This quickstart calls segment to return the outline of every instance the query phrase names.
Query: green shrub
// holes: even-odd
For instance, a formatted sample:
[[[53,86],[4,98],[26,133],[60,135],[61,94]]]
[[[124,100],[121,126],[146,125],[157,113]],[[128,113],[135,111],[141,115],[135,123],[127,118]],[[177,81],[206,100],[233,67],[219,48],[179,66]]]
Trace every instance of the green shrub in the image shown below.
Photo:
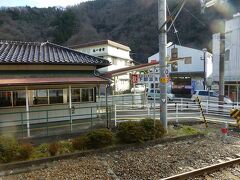
[[[146,140],[150,140],[154,139],[154,135],[155,133],[155,138],[160,138],[164,135],[165,131],[160,121],[159,120],[155,120],[155,129],[154,126],[154,120],[150,118],[146,118],[146,119],[140,121],[140,125],[145,129],[145,134],[144,139]]]
[[[69,153],[74,151],[71,141],[60,141],[59,144],[59,154],[64,154]]]
[[[182,126],[180,130],[179,129],[180,133],[180,134],[187,135],[194,135],[199,133],[200,132],[196,129],[190,126]]]
[[[105,147],[112,144],[113,139],[113,135],[111,131],[107,129],[97,129],[99,130],[95,130],[87,134],[87,147],[90,148],[100,148]]]
[[[142,142],[144,141],[144,137],[146,133],[146,132],[143,126],[141,126],[139,122],[135,122],[127,121],[129,122],[125,122],[119,123],[119,124],[117,128],[117,137],[121,142],[126,143],[135,143]]]
[[[15,139],[10,137],[8,137],[0,136],[0,162],[1,162],[5,163],[10,162],[16,158],[18,154],[17,155],[18,151],[19,145]]]
[[[72,145],[73,149],[78,150],[83,150],[87,148],[87,144],[88,138],[85,136],[81,136],[72,140]]]
[[[19,151],[19,158],[20,160],[24,160],[29,159],[33,152],[33,148],[32,144],[28,143],[24,143],[26,144],[20,144]]]
[[[31,159],[37,159],[45,157],[48,157],[49,156],[48,147],[49,145],[45,143],[43,144],[42,144],[34,148],[33,152],[31,156]]]
[[[59,144],[55,142],[50,144],[49,143],[48,150],[51,156],[55,156],[57,153],[59,149]]]

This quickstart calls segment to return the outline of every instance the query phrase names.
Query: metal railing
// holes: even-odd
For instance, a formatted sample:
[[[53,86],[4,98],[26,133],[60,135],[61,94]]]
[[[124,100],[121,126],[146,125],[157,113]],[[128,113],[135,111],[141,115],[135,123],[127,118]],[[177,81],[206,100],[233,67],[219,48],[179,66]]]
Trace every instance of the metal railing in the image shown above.
[[[184,120],[187,121],[203,120],[198,104],[190,99],[178,98],[180,99],[176,99],[167,103],[168,116],[167,118],[169,122],[173,122],[180,123]],[[117,123],[131,120],[134,121],[138,121],[145,118],[153,118],[154,113],[154,107],[152,103],[145,105],[133,105],[135,106],[127,105],[114,105],[114,123],[116,127]],[[234,120],[230,118],[230,110],[233,108],[238,108],[238,105],[232,104],[228,104],[218,105],[219,102],[207,101],[203,101],[201,104],[207,121],[211,121],[230,124],[237,124]],[[160,118],[160,107],[159,103],[155,103],[155,114],[156,114],[155,118],[158,119]]]
[[[11,135],[19,138],[44,136],[59,135],[59,134],[74,133],[84,131],[88,131],[100,126],[101,127],[108,127],[111,125],[112,107],[100,106],[94,106],[90,107],[66,108],[59,109],[43,110],[38,110],[26,112],[20,112],[0,113],[0,133],[6,135]]]
[[[147,103],[147,98],[144,96],[147,96],[143,93],[138,93],[140,94],[130,94],[116,95],[112,95],[107,97],[108,99],[108,105],[116,105],[114,104],[123,105],[136,105],[140,104],[143,105]],[[99,96],[101,97],[97,97],[97,101],[99,105],[106,105],[106,97],[104,96]]]

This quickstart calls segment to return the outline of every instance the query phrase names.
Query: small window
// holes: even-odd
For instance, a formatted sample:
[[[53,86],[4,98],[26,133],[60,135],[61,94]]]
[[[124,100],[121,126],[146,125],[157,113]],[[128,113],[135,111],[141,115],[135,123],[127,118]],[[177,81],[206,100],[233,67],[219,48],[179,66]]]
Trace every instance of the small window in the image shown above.
[[[81,97],[82,102],[93,102],[94,100],[94,96],[93,89],[82,89],[82,99]]]
[[[100,48],[99,51],[100,52],[103,50]]]
[[[58,89],[54,90],[50,89],[49,92],[49,96],[50,104],[64,103],[63,102],[63,89]]]
[[[80,99],[81,96],[80,93],[80,89],[73,89],[71,90],[72,102],[80,102],[81,97]]]
[[[230,50],[228,48],[225,52],[225,61],[229,61],[230,59]]]
[[[26,104],[26,92],[24,91],[13,91],[13,106],[25,106]]]
[[[93,49],[93,53],[94,52],[97,50]]]
[[[184,64],[192,64],[192,57],[186,57],[184,62],[186,63]]]
[[[35,105],[44,104],[48,104],[48,94],[47,90],[34,90],[33,97],[33,104]]]
[[[11,99],[12,95],[11,91],[0,91],[0,107],[7,107],[12,106],[12,102]]]
[[[102,51],[105,51],[105,48],[102,48]]]

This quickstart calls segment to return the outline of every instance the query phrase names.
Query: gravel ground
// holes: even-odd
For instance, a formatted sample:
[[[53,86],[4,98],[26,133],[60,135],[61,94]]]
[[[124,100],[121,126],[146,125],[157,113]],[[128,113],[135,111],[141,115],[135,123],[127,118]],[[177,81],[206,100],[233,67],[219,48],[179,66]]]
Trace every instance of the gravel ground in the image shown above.
[[[76,159],[72,159],[55,162],[51,167],[45,169],[34,171],[30,173],[26,173],[4,177],[3,180],[7,179],[84,179],[158,179],[166,177],[199,168],[214,164],[234,158],[240,153],[240,146],[236,142],[237,139],[232,140],[231,136],[226,139],[225,143],[222,142],[219,134],[209,133],[209,136],[202,138],[191,140],[180,141],[178,142],[161,144],[137,149],[131,148],[127,150],[118,151],[96,155],[83,157]],[[233,175],[240,179],[239,171]]]
[[[231,168],[229,168],[215,172],[211,174],[205,175],[201,177],[198,177],[191,180],[239,180],[240,178],[240,165],[236,165],[238,166],[235,166]]]
[[[107,168],[103,165],[101,160],[96,156],[87,156],[81,158],[75,159],[58,161],[53,163],[52,166],[46,169],[39,170],[28,173],[26,173],[5,177],[4,176],[3,180],[28,180],[26,179],[33,180],[52,180],[56,179],[60,180],[73,179],[71,180],[78,179],[111,179],[107,172]]]

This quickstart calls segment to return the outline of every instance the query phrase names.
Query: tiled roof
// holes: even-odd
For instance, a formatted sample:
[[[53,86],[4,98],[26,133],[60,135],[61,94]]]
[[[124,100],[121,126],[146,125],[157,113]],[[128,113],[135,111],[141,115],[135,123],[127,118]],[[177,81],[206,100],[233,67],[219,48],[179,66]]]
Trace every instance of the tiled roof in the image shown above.
[[[85,54],[66,47],[65,47],[48,42],[41,43],[39,42],[29,42],[9,41],[0,41],[0,64],[67,64],[90,65],[95,65],[98,67],[105,67],[111,64],[106,60]]]

